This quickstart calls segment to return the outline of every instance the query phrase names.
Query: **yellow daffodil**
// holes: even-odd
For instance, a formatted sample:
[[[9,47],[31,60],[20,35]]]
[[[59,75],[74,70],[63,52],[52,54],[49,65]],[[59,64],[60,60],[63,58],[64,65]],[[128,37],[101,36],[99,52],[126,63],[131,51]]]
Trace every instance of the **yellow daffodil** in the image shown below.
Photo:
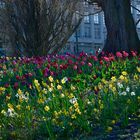
[[[11,98],[11,96],[6,96],[6,101],[10,100]]]
[[[6,89],[4,87],[0,87],[0,94],[2,94]]]
[[[107,129],[108,132],[111,132],[112,131],[112,127],[109,126]]]
[[[21,106],[19,105],[18,105],[15,107],[19,110],[21,110]]]
[[[39,84],[38,80],[35,79],[34,82],[35,86],[38,86]]]
[[[125,78],[122,74],[119,78],[122,80],[126,79]]]
[[[134,75],[134,80],[138,80],[139,78],[137,74]]]
[[[137,70],[140,74],[140,67],[137,67]]]
[[[109,86],[110,89],[114,88],[113,87],[112,83],[110,83]]]
[[[75,108],[78,108],[79,106],[77,102],[75,102],[74,105]]]
[[[14,110],[13,105],[10,103],[8,103],[7,107],[8,105],[8,109],[9,108],[12,110]]]
[[[125,72],[124,70],[122,73],[123,76],[126,76],[127,74],[126,70]]]
[[[60,95],[62,99],[63,98],[66,96],[63,94]]]
[[[57,85],[57,89],[60,90],[62,90],[62,86],[61,85]]]
[[[112,124],[114,125],[116,122],[115,120],[112,120],[111,123]]]
[[[67,81],[68,80],[67,77],[64,77],[61,81],[62,84],[65,84]]]
[[[39,98],[37,102],[40,104],[44,104],[45,100],[44,102],[44,99],[40,98],[40,100]]]
[[[95,108],[94,107],[94,112],[97,113],[99,111]]]
[[[47,87],[47,84],[43,81],[42,80],[42,85],[45,87]]]
[[[114,76],[110,79],[114,82],[116,81],[116,77]]]
[[[48,78],[50,82],[53,82],[54,81],[52,76],[49,76]]]
[[[100,82],[98,85],[99,90],[100,89],[104,88],[103,87],[103,86]]]
[[[74,91],[76,89],[72,84],[71,86],[71,90]]]
[[[29,105],[25,107],[27,108],[25,109],[30,110],[30,106]]]
[[[69,108],[69,112],[72,113],[73,109],[73,107],[71,105]]]
[[[103,78],[101,81],[103,82],[101,83],[107,84],[109,82],[107,81]]]
[[[44,109],[47,113],[50,109],[49,106],[46,105],[44,108]]]
[[[116,87],[112,87],[112,91],[114,92],[118,91],[116,89]]]
[[[17,91],[20,96],[22,93],[21,89],[17,89],[19,90]]]
[[[5,110],[2,110],[1,113],[2,114],[5,116],[7,114]]]
[[[100,104],[100,109],[103,109],[104,107],[104,105],[102,104]]]
[[[76,115],[74,114],[72,114],[71,118],[74,119],[76,119]]]
[[[76,107],[75,112],[77,112],[80,116],[81,114],[81,112],[78,107],[77,109]]]

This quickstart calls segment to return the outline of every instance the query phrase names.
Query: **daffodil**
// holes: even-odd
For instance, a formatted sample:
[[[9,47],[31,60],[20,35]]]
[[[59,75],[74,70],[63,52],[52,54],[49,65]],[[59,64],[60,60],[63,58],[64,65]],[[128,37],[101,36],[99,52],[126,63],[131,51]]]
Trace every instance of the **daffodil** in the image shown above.
[[[9,108],[12,110],[14,110],[13,105],[10,103],[8,103],[7,107],[8,105],[8,109]]]
[[[43,81],[42,80],[42,85],[45,87],[47,87],[47,84]]]
[[[50,82],[53,82],[54,80],[52,76],[49,76],[48,78]]]
[[[35,79],[34,82],[35,86],[38,86],[39,84],[38,80]]]
[[[64,98],[66,96],[63,94],[61,94],[61,98]]]
[[[140,67],[137,67],[137,70],[140,74]]]
[[[19,110],[21,110],[21,106],[19,105],[18,105],[15,107]]]
[[[112,131],[112,127],[109,126],[107,129],[108,132],[111,132]]]
[[[72,84],[71,86],[71,90],[74,91],[76,89]]]
[[[110,79],[114,82],[116,81],[116,77],[114,76]]]
[[[47,113],[50,109],[49,106],[46,105],[44,108],[44,109]]]
[[[76,115],[74,114],[72,114],[71,118],[74,119],[76,119]]]
[[[125,72],[124,70],[122,73],[123,76],[126,76],[127,74],[126,70]]]
[[[0,93],[3,93],[6,89],[4,87],[0,87]]]
[[[29,105],[25,107],[27,108],[25,109],[30,110],[30,106]]]
[[[61,81],[62,84],[65,84],[68,80],[67,76],[66,78],[65,76]]]
[[[7,114],[5,110],[2,110],[1,113],[1,115],[2,113],[5,117],[6,115]]]
[[[122,74],[119,78],[122,80],[126,79],[125,78]]]
[[[57,89],[60,90],[62,90],[62,86],[61,85],[57,85]]]
[[[22,93],[21,89],[17,89],[19,90],[17,91],[20,96],[23,92]]]
[[[113,120],[110,122],[114,125],[116,122],[117,121]]]

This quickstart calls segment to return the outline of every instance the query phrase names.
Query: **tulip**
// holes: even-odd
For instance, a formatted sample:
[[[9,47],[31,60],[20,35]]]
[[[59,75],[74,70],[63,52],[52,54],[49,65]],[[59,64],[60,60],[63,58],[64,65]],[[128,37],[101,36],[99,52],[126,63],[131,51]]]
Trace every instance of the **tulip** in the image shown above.
[[[116,52],[116,56],[119,58],[122,58],[122,53],[118,52]]]
[[[108,57],[103,57],[103,59],[107,62],[109,62],[110,61]]]
[[[14,88],[17,89],[18,87],[18,83],[16,81],[14,84]]]
[[[127,52],[123,51],[123,55],[124,57],[128,57],[129,55]]]
[[[92,65],[89,61],[88,66],[91,67],[92,67]]]
[[[73,68],[75,70],[77,70],[77,65],[74,65]]]

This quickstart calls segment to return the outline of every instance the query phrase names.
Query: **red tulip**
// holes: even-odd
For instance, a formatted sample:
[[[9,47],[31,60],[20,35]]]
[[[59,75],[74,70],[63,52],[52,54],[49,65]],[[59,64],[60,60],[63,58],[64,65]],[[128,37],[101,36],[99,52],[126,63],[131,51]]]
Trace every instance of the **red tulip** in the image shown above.
[[[17,89],[18,87],[18,83],[16,81],[14,84],[14,88]]]
[[[78,73],[81,74],[82,72],[82,70],[79,70]]]
[[[17,75],[16,78],[18,80],[20,80],[20,76]]]
[[[100,62],[101,66],[103,63],[103,61],[101,59]]]

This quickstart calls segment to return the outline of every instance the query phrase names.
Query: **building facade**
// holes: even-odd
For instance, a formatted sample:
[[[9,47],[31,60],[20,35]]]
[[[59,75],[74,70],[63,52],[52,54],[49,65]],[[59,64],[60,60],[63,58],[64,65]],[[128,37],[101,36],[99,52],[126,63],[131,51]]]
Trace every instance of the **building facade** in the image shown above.
[[[84,12],[84,17],[79,27],[76,31],[70,38],[67,44],[63,50],[62,49],[62,53],[70,52],[69,53],[77,54],[83,51],[83,52],[95,54],[96,51],[103,48],[104,44],[105,44],[107,32],[106,30],[104,18],[104,14],[99,7],[95,6],[94,7],[85,2],[84,3],[84,8],[85,14]],[[4,31],[6,30],[2,27],[4,26],[0,24],[0,56],[4,54],[8,54],[9,50],[12,52],[12,47],[11,50],[9,49],[11,45],[10,44],[8,41],[8,37],[3,34],[3,30]],[[140,18],[140,0],[133,0],[132,3],[133,6],[137,8],[136,9],[131,7],[131,11],[133,15],[135,21],[137,24],[137,22]],[[1,14],[4,7],[5,6],[3,1],[1,0],[0,3],[0,12]],[[140,39],[140,21],[137,25],[137,31]],[[95,11],[100,11],[99,13],[93,14],[91,14],[97,12]],[[7,50],[8,48],[8,52]],[[137,9],[139,10],[136,10]]]
[[[90,5],[89,4],[84,2],[85,10],[85,14],[83,14],[88,16],[84,16],[84,17],[79,27],[76,31],[70,38],[66,46],[62,51],[65,52],[75,53],[79,53],[83,51],[87,53],[90,53],[95,54],[96,51],[103,48],[104,44],[105,44],[106,38],[107,33],[104,18],[104,13],[102,12],[100,12],[96,14],[90,15],[90,13],[93,13],[98,10],[100,11],[100,9],[94,8]],[[140,12],[135,9],[131,7],[131,11],[133,15],[133,16],[136,23],[140,18]],[[138,9],[139,11],[140,9],[140,0],[134,0],[136,1],[132,1],[132,5]],[[137,25],[137,31],[140,38],[140,21]]]

